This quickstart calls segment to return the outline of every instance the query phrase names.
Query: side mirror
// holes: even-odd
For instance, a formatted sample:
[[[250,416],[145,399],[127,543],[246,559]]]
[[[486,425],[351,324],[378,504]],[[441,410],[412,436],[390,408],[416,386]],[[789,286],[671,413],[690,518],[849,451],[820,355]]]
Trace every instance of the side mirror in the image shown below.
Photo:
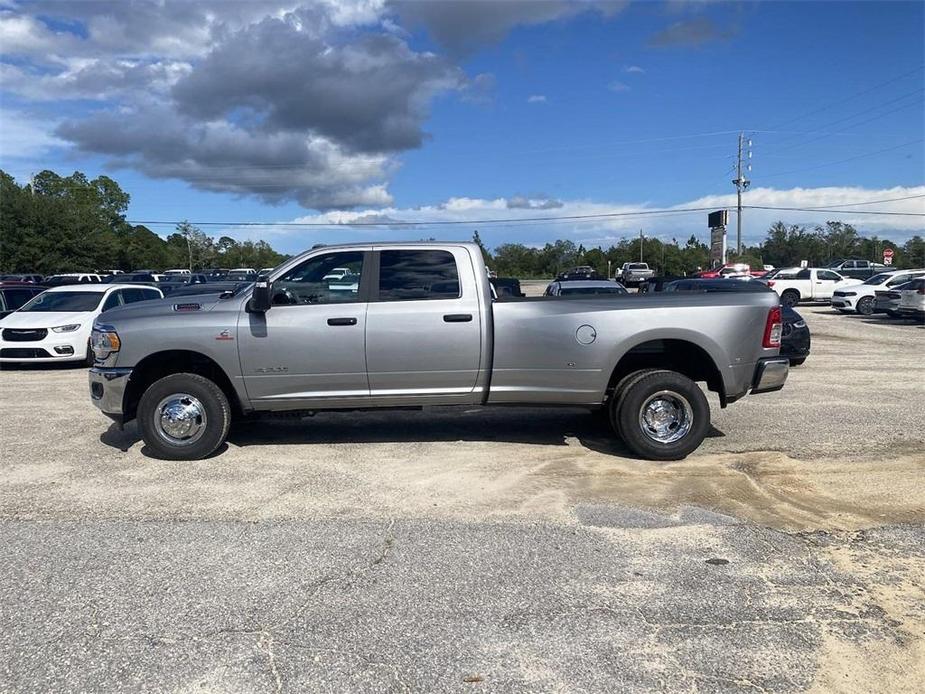
[[[248,311],[255,313],[264,313],[269,310],[271,306],[272,288],[272,284],[265,279],[259,279],[255,284],[252,296],[248,304]]]

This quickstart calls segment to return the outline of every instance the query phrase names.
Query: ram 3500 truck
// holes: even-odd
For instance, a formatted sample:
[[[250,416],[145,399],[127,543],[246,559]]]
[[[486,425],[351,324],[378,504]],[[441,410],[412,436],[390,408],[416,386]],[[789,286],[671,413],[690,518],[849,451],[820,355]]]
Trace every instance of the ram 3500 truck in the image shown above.
[[[469,243],[348,244],[317,248],[284,263],[266,277],[232,292],[147,302],[109,311],[95,323],[91,342],[97,360],[89,375],[91,401],[118,424],[137,419],[144,442],[155,455],[169,459],[198,459],[213,453],[225,440],[232,418],[263,412],[341,410],[459,405],[577,406],[606,411],[614,429],[636,455],[655,460],[681,459],[698,447],[710,427],[710,406],[697,381],[717,393],[722,407],[748,394],[781,389],[788,374],[788,360],[779,356],[781,309],[774,293],[662,294],[494,299],[479,247]],[[341,278],[325,279],[335,269],[347,269]]]

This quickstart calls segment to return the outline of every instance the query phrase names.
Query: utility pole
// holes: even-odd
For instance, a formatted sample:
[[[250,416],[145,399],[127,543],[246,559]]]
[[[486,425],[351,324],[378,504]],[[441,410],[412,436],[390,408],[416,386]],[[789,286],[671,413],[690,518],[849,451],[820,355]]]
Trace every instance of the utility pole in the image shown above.
[[[190,239],[188,233],[184,233],[184,237],[188,245],[189,263],[189,269],[191,273],[192,271],[193,262],[192,255],[192,251]]]
[[[741,255],[742,251],[742,193],[749,187],[750,182],[747,178],[743,176],[743,150],[747,144],[748,150],[747,155],[747,159],[751,160],[751,139],[746,141],[744,132],[740,132],[738,139],[738,146],[736,170],[737,177],[732,182],[736,186],[737,194],[737,236],[736,251],[737,255]],[[750,163],[746,163],[746,170],[752,169]]]
[[[644,230],[640,229],[640,262],[643,262],[643,242],[644,238],[643,231]]]

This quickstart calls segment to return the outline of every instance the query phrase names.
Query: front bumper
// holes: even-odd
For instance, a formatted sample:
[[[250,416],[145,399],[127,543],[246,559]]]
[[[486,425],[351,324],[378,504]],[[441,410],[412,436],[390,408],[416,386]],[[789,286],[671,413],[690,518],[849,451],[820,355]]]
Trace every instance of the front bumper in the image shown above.
[[[94,367],[89,370],[89,384],[91,400],[104,414],[118,423],[122,424],[124,415],[123,406],[124,396],[132,372],[132,368]]]
[[[753,394],[776,391],[781,389],[785,384],[789,371],[789,359],[785,357],[772,357],[759,360],[756,366],[751,393]]]
[[[831,301],[831,304],[833,308],[844,310],[854,310],[854,297],[840,297],[834,296]]]
[[[87,354],[86,349],[87,337],[81,334],[54,334],[49,330],[47,336],[41,340],[18,341],[0,339],[0,363],[15,363],[32,362],[43,363],[77,361],[85,360]]]

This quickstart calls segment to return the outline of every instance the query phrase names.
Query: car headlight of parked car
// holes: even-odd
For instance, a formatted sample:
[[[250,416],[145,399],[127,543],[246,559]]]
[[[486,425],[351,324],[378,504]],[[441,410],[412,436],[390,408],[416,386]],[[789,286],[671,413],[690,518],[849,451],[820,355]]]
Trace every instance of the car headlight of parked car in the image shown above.
[[[858,292],[839,292],[839,296],[846,296],[844,297],[852,296],[856,296]]]
[[[111,354],[120,350],[121,346],[121,342],[119,337],[115,330],[107,329],[94,329],[91,335],[90,345],[97,360],[104,360]]]
[[[66,333],[75,331],[80,328],[80,324],[70,324],[66,325],[54,327],[53,326],[52,331],[56,333]]]

